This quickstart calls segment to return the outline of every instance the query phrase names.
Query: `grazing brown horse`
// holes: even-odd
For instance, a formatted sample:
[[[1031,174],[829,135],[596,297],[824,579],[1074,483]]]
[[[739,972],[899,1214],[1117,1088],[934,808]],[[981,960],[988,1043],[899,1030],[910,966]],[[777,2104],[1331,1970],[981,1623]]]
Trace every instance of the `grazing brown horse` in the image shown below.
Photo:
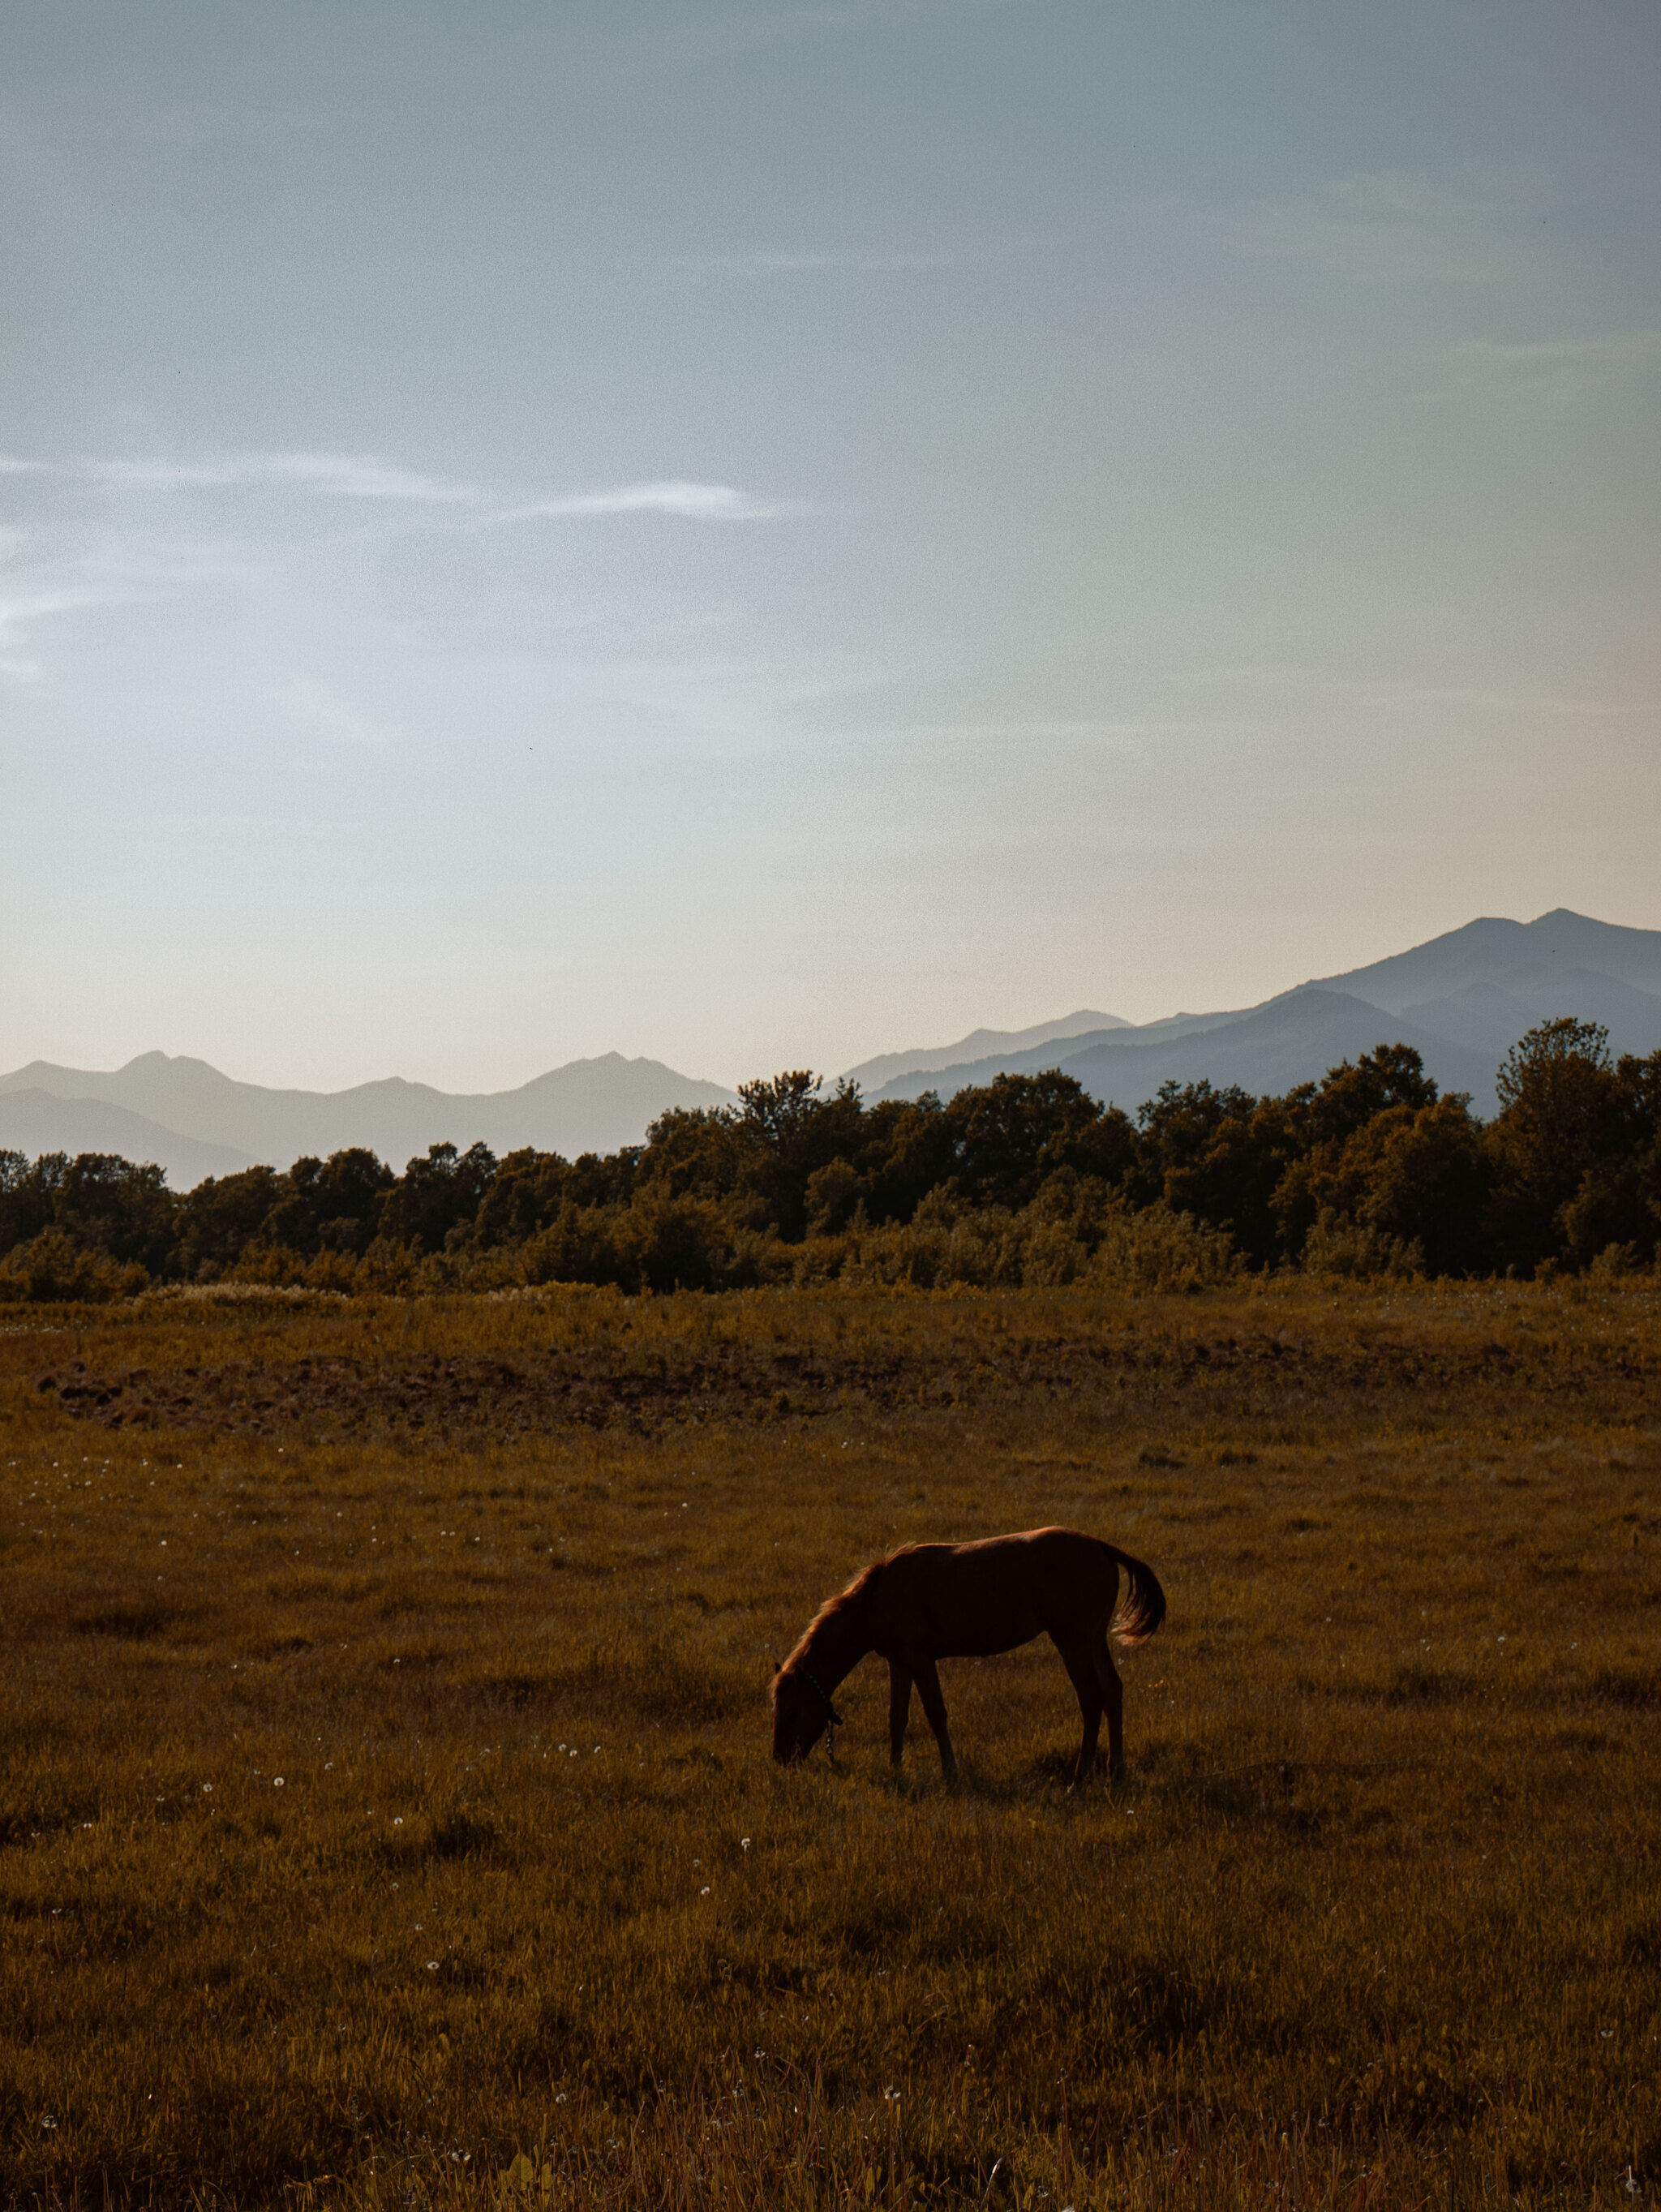
[[[1002,1654],[1047,1632],[1060,1653],[1080,1701],[1083,1732],[1073,1777],[1076,1787],[1094,1767],[1100,1716],[1107,1711],[1111,1777],[1124,1773],[1122,1684],[1107,1645],[1110,1632],[1126,1646],[1142,1643],[1157,1631],[1166,1614],[1165,1594],[1150,1568],[1103,1540],[1064,1528],[1046,1528],[961,1544],[910,1544],[869,1566],[820,1610],[788,1658],[775,1670],[773,1756],[782,1763],[804,1757],[828,1726],[840,1723],[833,1701],[837,1686],[867,1652],[886,1659],[890,1671],[889,1726],[892,1764],[901,1760],[913,1683],[937,1739],[947,1781],[955,1781],[957,1771],[936,1663],[939,1657]],[[1129,1584],[1125,1606],[1118,1606],[1119,1570]]]

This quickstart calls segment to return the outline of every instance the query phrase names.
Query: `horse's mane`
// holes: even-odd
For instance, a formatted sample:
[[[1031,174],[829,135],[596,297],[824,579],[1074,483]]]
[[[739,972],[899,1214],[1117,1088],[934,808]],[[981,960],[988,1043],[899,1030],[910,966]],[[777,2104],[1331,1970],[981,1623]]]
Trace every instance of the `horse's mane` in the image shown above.
[[[868,1593],[870,1583],[891,1561],[916,1547],[909,1543],[865,1566],[843,1590],[827,1600],[814,1616],[797,1644],[778,1669],[774,1678],[773,1694],[776,1700],[778,1683],[791,1674],[803,1661],[815,1638],[829,1621],[858,1607]]]

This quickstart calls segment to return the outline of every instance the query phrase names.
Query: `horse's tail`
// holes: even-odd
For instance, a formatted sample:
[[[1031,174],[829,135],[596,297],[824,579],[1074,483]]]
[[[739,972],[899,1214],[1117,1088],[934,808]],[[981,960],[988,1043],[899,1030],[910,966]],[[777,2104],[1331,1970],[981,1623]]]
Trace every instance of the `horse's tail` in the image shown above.
[[[1166,1617],[1167,1601],[1161,1585],[1151,1568],[1111,1544],[1107,1548],[1126,1577],[1127,1589],[1117,1605],[1109,1631],[1122,1645],[1137,1645],[1155,1634]]]

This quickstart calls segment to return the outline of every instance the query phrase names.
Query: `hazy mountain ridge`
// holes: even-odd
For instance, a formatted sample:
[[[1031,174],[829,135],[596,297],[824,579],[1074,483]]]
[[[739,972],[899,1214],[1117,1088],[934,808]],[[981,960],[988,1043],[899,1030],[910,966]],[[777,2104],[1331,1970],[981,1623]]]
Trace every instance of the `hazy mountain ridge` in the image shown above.
[[[911,1098],[931,1088],[945,1097],[1002,1073],[1033,1073],[1059,1066],[1098,1097],[1132,1109],[1168,1080],[1233,1083],[1261,1094],[1318,1078],[1337,1060],[1387,1042],[1411,1043],[1443,1089],[1469,1091],[1479,1114],[1495,1111],[1494,1073],[1508,1047],[1536,1024],[1567,1013],[1606,1024],[1614,1051],[1643,1053],[1661,1048],[1661,932],[1622,927],[1557,908],[1528,924],[1488,917],[1373,964],[1306,984],[1252,1007],[1197,1015],[1185,1013],[1070,1040],[1065,1048],[999,1049],[943,1066],[937,1054],[886,1055],[906,1065],[874,1095]]]
[[[1255,1093],[1278,1092],[1385,1042],[1411,1044],[1443,1090],[1468,1091],[1479,1114],[1495,1110],[1494,1073],[1508,1047],[1535,1024],[1567,1013],[1605,1023],[1616,1053],[1661,1049],[1661,931],[1634,930],[1558,909],[1526,924],[1489,916],[1367,966],[1309,982],[1249,1008],[1173,1016],[1140,1025],[1090,1009],[1015,1032],[979,1029],[951,1045],[879,1054],[847,1072],[871,1097],[909,1098],[932,1089],[944,1097],[1003,1073],[1036,1073],[1059,1066],[1098,1098],[1134,1109],[1168,1080],[1235,1084]],[[735,1093],[649,1060],[611,1054],[565,1064],[508,1091],[456,1095],[394,1077],[331,1093],[239,1083],[201,1060],[149,1052],[109,1073],[33,1062],[0,1078],[0,1146],[27,1152],[102,1151],[163,1165],[176,1188],[259,1161],[283,1169],[296,1158],[363,1145],[397,1168],[437,1141],[486,1142],[498,1155],[527,1146],[573,1157],[640,1142],[650,1121],[668,1108],[736,1105]]]
[[[649,1121],[670,1106],[707,1107],[736,1103],[735,1095],[721,1086],[686,1077],[657,1061],[613,1054],[567,1064],[512,1090],[490,1094],[452,1094],[395,1077],[330,1093],[275,1089],[235,1081],[203,1060],[158,1053],[142,1054],[117,1071],[81,1071],[37,1061],[0,1078],[0,1100],[31,1091],[70,1105],[99,1104],[142,1119],[163,1136],[233,1153],[225,1164],[197,1172],[219,1172],[257,1160],[283,1169],[296,1158],[363,1145],[397,1167],[434,1142],[485,1143],[500,1154],[526,1145],[563,1152],[610,1152],[640,1139]],[[123,1150],[115,1144],[88,1146],[56,1138],[29,1148]],[[154,1149],[128,1157],[162,1158]]]
[[[1304,988],[1254,1010],[1174,1036],[1143,1041],[1137,1036],[1086,1040],[1084,1048],[1059,1056],[1045,1048],[1013,1059],[995,1057],[936,1074],[919,1072],[888,1085],[881,1096],[911,1098],[932,1087],[945,1097],[967,1085],[985,1084],[999,1073],[1034,1073],[1058,1066],[1100,1100],[1134,1110],[1168,1080],[1185,1083],[1208,1079],[1219,1088],[1234,1083],[1258,1094],[1280,1091],[1384,1042],[1404,1042],[1419,1050],[1428,1070],[1444,1089],[1492,1095],[1495,1057],[1470,1050],[1350,995]]]
[[[1391,1012],[1403,1012],[1416,1002],[1451,996],[1473,986],[1493,986],[1528,994],[1591,973],[1652,994],[1661,994],[1661,932],[1609,924],[1560,908],[1525,924],[1499,917],[1483,917],[1403,952],[1341,974],[1311,979],[1312,988],[1347,991]]]
[[[864,1091],[874,1091],[900,1075],[920,1071],[941,1070],[999,1053],[1017,1053],[1064,1040],[1076,1042],[1085,1036],[1103,1034],[1132,1026],[1119,1017],[1084,1009],[1063,1018],[1011,1032],[980,1028],[953,1043],[941,1047],[879,1054],[846,1071],[844,1079],[858,1083]]]
[[[161,1126],[148,1117],[99,1099],[67,1100],[36,1085],[0,1093],[0,1149],[20,1152],[32,1158],[45,1152],[102,1153],[162,1167],[174,1189],[189,1188],[209,1176],[224,1176],[254,1164],[250,1155],[236,1148],[201,1142]]]

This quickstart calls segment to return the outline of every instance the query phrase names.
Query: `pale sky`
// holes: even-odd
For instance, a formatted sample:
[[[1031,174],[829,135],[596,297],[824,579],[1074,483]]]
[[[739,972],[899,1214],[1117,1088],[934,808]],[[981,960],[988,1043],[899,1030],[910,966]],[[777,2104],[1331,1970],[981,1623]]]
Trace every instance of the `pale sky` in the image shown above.
[[[24,1],[0,23],[0,1059],[111,1066],[149,1048],[199,1054],[244,1079],[331,1087],[392,1073],[476,1091],[612,1048],[727,1082],[1100,1007],[1132,1018],[1241,1004],[1489,915],[1558,907],[1661,928],[1661,10],[1633,4],[1046,4],[1046,0],[253,5]]]

